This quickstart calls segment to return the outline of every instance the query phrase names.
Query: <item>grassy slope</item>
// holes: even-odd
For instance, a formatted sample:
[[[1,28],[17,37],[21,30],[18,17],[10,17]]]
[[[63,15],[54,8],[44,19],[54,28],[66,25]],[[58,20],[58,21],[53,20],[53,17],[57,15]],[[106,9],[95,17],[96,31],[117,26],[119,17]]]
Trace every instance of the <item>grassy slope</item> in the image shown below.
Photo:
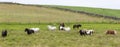
[[[87,12],[99,14],[110,16],[120,17],[120,10],[108,9],[96,8],[83,7],[76,7],[72,6],[74,7],[70,6],[53,6],[55,7],[66,8],[74,10],[78,10]]]
[[[94,35],[90,36],[80,36],[77,29],[75,30],[72,29],[70,32],[60,31],[59,30],[53,31],[48,31],[47,29],[47,25],[43,24],[26,24],[22,25],[16,24],[8,25],[4,24],[0,24],[0,30],[4,29],[8,29],[9,30],[8,34],[9,35],[5,38],[0,37],[0,46],[3,47],[119,47],[120,42],[119,38],[120,40],[120,33],[119,35],[120,31],[119,33],[120,29],[118,28],[120,28],[119,24],[81,24],[84,26],[80,29],[94,29],[95,31]],[[38,27],[40,28],[40,32],[30,35],[28,35],[24,32],[24,28],[26,28],[27,27]],[[119,31],[117,32],[118,34],[116,36],[112,35],[105,35],[106,28],[107,29],[111,29]],[[65,26],[71,26],[71,28],[73,24],[70,24],[68,25]],[[58,24],[54,24],[57,26],[58,26]]]
[[[95,17],[91,17],[84,14],[73,13],[71,12],[62,11],[50,8],[37,7],[31,6],[16,5],[12,4],[0,4],[0,18],[1,22],[0,20],[1,24],[3,22],[13,22],[28,23],[39,23],[40,22],[44,23],[55,22],[59,22],[57,23],[62,22],[107,22],[112,21],[107,19]]]

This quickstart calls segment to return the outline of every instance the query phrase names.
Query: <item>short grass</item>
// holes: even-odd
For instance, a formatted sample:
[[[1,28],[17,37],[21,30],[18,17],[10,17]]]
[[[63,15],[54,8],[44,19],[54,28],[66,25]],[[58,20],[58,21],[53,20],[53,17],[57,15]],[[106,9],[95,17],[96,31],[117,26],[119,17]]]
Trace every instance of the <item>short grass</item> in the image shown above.
[[[93,35],[89,36],[80,36],[78,32],[80,30],[78,29],[74,29],[76,30],[71,29],[71,31],[70,32],[60,31],[58,29],[54,31],[49,31],[47,28],[47,24],[0,24],[0,30],[7,29],[8,31],[8,36],[4,38],[0,37],[0,47],[120,47],[120,39],[119,41],[120,37],[120,32],[118,31],[120,31],[119,27],[120,29],[120,24],[82,24],[82,27],[79,29],[91,29],[95,30],[95,33]],[[27,35],[24,31],[24,27],[25,29],[26,27],[30,28],[31,27],[36,27],[40,28],[40,31],[36,33],[31,35]],[[105,35],[105,31],[108,30],[110,30],[108,29],[115,30],[117,31],[117,35]],[[66,24],[66,26],[70,26],[72,28],[72,25],[74,24]],[[58,27],[58,24],[52,24],[54,25]]]
[[[115,20],[112,20],[98,17],[93,17],[83,14],[74,13],[66,11],[63,11],[51,8],[38,7],[32,6],[17,5],[13,4],[0,4],[0,23],[6,22],[4,23],[9,22],[7,23],[12,22],[16,22],[20,23],[18,22],[23,23],[50,23],[57,22],[55,23],[64,22],[74,22],[72,23],[77,22],[110,22]]]
[[[94,8],[86,7],[82,7],[70,6],[56,6],[52,5],[55,7],[65,8],[74,10],[81,11],[90,12],[91,13],[100,14],[104,15],[109,16],[119,17],[120,19],[120,9],[114,10],[116,9],[110,9],[98,8]],[[52,6],[51,4],[50,6]]]

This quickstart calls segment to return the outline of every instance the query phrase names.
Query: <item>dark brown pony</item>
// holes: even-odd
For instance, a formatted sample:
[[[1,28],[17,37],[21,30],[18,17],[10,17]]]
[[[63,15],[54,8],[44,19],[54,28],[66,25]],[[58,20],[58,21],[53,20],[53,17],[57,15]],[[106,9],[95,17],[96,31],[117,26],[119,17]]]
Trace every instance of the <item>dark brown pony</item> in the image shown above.
[[[73,24],[73,29],[78,28],[82,26],[81,24],[75,24],[74,26]]]
[[[7,35],[7,30],[3,30],[2,33],[2,37],[6,37]]]
[[[60,26],[65,27],[65,24],[64,23],[60,23]]]
[[[117,32],[114,30],[108,30],[107,29],[106,34],[109,34],[116,35]]]
[[[88,33],[85,32],[88,30],[80,30],[79,32],[81,36],[85,35],[84,36]]]

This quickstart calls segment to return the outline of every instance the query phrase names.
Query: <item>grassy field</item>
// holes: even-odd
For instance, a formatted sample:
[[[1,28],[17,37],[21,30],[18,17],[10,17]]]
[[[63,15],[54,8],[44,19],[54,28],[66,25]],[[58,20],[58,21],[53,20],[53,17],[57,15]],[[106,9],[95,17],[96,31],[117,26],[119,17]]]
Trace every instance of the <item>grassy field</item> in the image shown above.
[[[73,28],[70,32],[60,31],[58,29],[54,31],[49,31],[47,28],[47,24],[0,24],[0,30],[7,29],[8,29],[8,36],[4,38],[0,37],[0,46],[3,47],[120,47],[120,39],[119,41],[120,37],[120,31],[119,33],[120,29],[119,30],[120,26],[119,26],[120,24],[82,24],[83,25],[82,28],[79,28],[82,29],[94,29],[95,31],[95,33],[93,35],[89,36],[80,36],[78,32],[79,30],[79,29],[75,29],[74,31]],[[37,33],[31,35],[27,35],[24,31],[24,27],[25,29],[26,27],[30,28],[31,27],[36,27],[40,28],[40,31]],[[115,35],[105,35],[105,31],[109,29],[115,30],[117,31],[117,35],[113,36]],[[68,24],[65,26],[70,26],[72,29],[72,25],[74,24]],[[56,26],[58,26],[58,24],[53,24]]]
[[[0,4],[0,32],[5,29],[9,30],[8,31],[8,36],[4,38],[0,36],[0,47],[120,47],[120,31],[120,24],[113,24],[115,21],[116,23],[116,21],[109,19],[102,18],[98,17],[94,17],[88,16],[84,14],[72,13],[72,12],[57,10],[58,9],[48,8],[41,7],[29,6],[20,5],[10,4]],[[60,31],[58,29],[54,31],[50,31],[47,29],[47,25],[50,24],[54,25],[58,27],[59,24],[57,24],[62,22],[66,22],[65,23],[66,26],[70,26],[72,28],[72,25],[77,23],[82,24],[82,27],[79,29],[74,29],[76,30],[71,29],[71,31],[70,32]],[[89,36],[80,36],[78,32],[81,29],[91,29],[95,30],[95,33],[93,35]],[[24,31],[25,28],[30,28],[32,27],[36,27],[40,28],[40,31],[36,33],[31,35],[27,35]],[[117,32],[117,35],[105,35],[105,31],[110,29],[118,31]],[[108,22],[112,23],[112,24],[104,24],[106,23],[110,23]],[[1,33],[0,34],[1,36]]]
[[[84,7],[80,7],[70,6],[56,6],[52,5],[55,7],[65,8],[75,10],[79,11],[83,11],[92,13],[105,15],[109,16],[113,16],[118,17],[120,18],[120,9],[114,10],[116,9],[109,9],[97,8]],[[52,6],[51,4],[50,6]]]
[[[16,22],[20,23],[18,22],[23,23],[50,23],[57,22],[55,23],[62,22],[74,22],[72,23],[77,22],[110,22],[115,20],[106,19],[98,17],[94,17],[88,16],[84,14],[72,13],[73,12],[63,11],[59,10],[50,8],[39,7],[31,6],[18,5],[10,4],[0,4],[0,21],[1,19],[0,23],[4,23],[2,22],[6,23],[7,21],[7,23],[12,22]]]

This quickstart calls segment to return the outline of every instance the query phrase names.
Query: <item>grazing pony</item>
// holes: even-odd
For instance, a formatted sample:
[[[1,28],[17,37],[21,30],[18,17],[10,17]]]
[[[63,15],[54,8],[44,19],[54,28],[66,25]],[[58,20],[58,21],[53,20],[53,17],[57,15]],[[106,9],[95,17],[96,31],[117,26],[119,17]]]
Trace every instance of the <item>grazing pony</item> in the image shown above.
[[[108,30],[107,29],[106,34],[116,35],[117,32],[114,30]]]
[[[86,31],[88,30],[81,30],[79,31],[80,35],[86,35]]]
[[[60,26],[65,27],[65,24],[64,23],[60,23]]]
[[[52,31],[58,29],[54,26],[50,25],[46,26],[48,27],[48,29]]]
[[[2,33],[2,37],[6,37],[7,35],[7,30],[3,30]]]
[[[37,28],[31,28],[29,29],[35,31],[33,32],[37,32],[41,29]]]
[[[75,24],[74,26],[73,24],[73,29],[78,28],[82,26],[81,24]]]
[[[29,36],[31,34],[34,33],[34,30],[33,30],[26,28],[25,29],[25,33],[26,31]]]
[[[72,30],[69,28],[71,27],[63,27],[63,30],[68,31]]]
[[[88,35],[92,35],[94,32],[94,30],[87,30],[86,33]]]
[[[62,22],[59,26],[59,30],[65,30],[63,29],[65,26],[64,22],[63,24]]]
[[[92,35],[94,32],[94,30],[89,30],[83,29],[85,30],[81,30],[79,31],[80,35]]]

